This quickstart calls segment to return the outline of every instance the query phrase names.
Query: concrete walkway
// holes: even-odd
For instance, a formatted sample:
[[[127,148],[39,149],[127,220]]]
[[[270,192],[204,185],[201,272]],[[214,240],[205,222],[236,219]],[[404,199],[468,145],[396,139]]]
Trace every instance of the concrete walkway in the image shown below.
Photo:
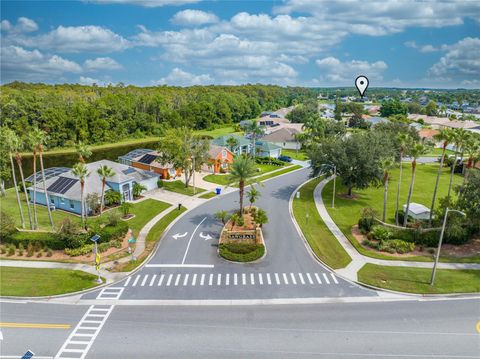
[[[315,203],[318,213],[329,229],[352,259],[348,266],[336,271],[339,274],[351,280],[356,281],[358,280],[357,273],[364,265],[368,263],[385,266],[399,266],[406,267],[429,268],[433,268],[433,262],[421,262],[394,260],[382,260],[365,256],[358,252],[354,246],[350,242],[335,223],[329,214],[322,199],[322,193],[324,186],[333,178],[328,178],[320,182],[314,190],[314,197]],[[476,269],[480,270],[480,264],[474,263],[444,263],[440,262],[437,268],[448,269]]]

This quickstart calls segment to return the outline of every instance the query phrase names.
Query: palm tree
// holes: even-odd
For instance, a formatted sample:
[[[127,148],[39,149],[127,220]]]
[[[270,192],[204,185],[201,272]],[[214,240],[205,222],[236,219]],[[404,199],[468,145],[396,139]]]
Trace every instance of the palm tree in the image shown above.
[[[453,136],[452,136],[454,143],[455,149],[454,160],[451,171],[450,175],[450,179],[447,196],[447,199],[449,202],[451,194],[451,190],[453,183],[453,178],[458,158],[457,156],[460,152],[461,154],[461,159],[463,156],[463,145],[469,136],[469,132],[463,129],[459,128],[453,130]]]
[[[257,136],[261,136],[264,132],[262,128],[262,127],[259,126],[257,121],[255,120],[251,120],[249,124],[247,124],[246,128],[246,132],[250,134],[252,137],[253,148],[252,149],[252,155],[255,160],[256,152],[256,140]]]
[[[240,215],[236,213],[234,214],[230,217],[231,225],[231,229],[232,231],[235,225],[240,219]]]
[[[384,223],[386,220],[387,201],[388,189],[388,184],[390,172],[390,170],[394,168],[395,166],[395,160],[392,158],[386,158],[381,162],[381,166],[383,170],[383,174],[384,194],[383,213],[382,220]]]
[[[408,145],[411,141],[411,137],[409,135],[405,134],[399,134],[398,139],[400,147],[400,151],[399,156],[400,154],[399,165],[399,177],[397,186],[396,207],[395,218],[397,227],[399,224],[399,219],[398,215],[399,211],[400,193],[402,177],[402,167],[403,169],[402,160],[405,153]]]
[[[408,219],[408,216],[410,205],[413,190],[417,161],[416,163],[417,158],[426,153],[427,151],[425,146],[419,143],[413,143],[409,151],[410,157],[412,158],[412,162],[411,166],[412,170],[411,181],[407,200],[406,209],[404,215],[404,221],[403,226],[406,227]]]
[[[226,222],[230,219],[230,215],[227,211],[223,210],[217,211],[214,215],[215,218],[221,221],[224,226],[225,226]]]
[[[242,214],[243,212],[243,202],[245,183],[249,178],[255,175],[255,162],[251,159],[247,157],[243,156],[237,156],[234,160],[231,166],[230,174],[229,172],[228,176],[229,184],[238,183],[239,188],[240,204],[240,209],[239,213]]]
[[[476,136],[472,133],[469,139],[468,138],[464,145],[464,150],[468,158],[465,175],[461,186],[460,193],[462,193],[466,183],[468,182],[468,178],[471,170],[474,166],[476,162],[480,160],[480,136]]]
[[[75,165],[74,166],[72,170],[73,175],[79,179],[81,187],[81,215],[82,223],[84,227],[86,226],[84,196],[85,180],[89,175],[88,170],[85,164],[81,162],[80,162]]]
[[[104,213],[103,212],[105,201],[105,190],[107,178],[109,178],[115,176],[115,173],[112,168],[108,167],[107,165],[103,165],[97,169],[97,173],[102,179],[102,184],[101,203],[100,214]]]
[[[147,190],[147,187],[139,183],[135,182],[133,184],[133,190],[132,188],[133,195],[135,198],[140,196],[142,192]]]
[[[446,149],[448,145],[453,139],[453,135],[452,130],[448,129],[442,129],[438,134],[434,136],[434,139],[438,141],[442,141],[442,153],[436,179],[430,212],[429,219],[429,225],[431,226],[432,222],[433,214],[435,203],[437,192],[439,181],[445,157]]]
[[[260,196],[260,192],[252,185],[250,191],[247,192],[247,195],[249,199],[250,204],[250,208],[249,206],[250,210],[252,206]]]
[[[85,160],[89,158],[92,154],[92,152],[89,147],[81,141],[79,141],[75,146],[76,151],[79,157],[79,162],[84,163],[85,163]]]
[[[45,174],[44,170],[43,157],[44,144],[45,144],[48,138],[45,132],[41,130],[37,129],[38,130],[33,130],[36,132],[35,136],[37,137],[37,141],[38,147],[37,145],[41,169],[43,187],[44,191],[45,199],[47,206],[47,210],[51,227],[54,229],[54,224],[52,215],[49,203],[49,199],[46,184]]]
[[[24,146],[20,146],[16,148],[15,153],[15,158],[17,165],[18,166],[21,179],[22,186],[25,197],[26,202],[27,204],[27,208],[30,226],[30,229],[34,230],[33,224],[30,205],[30,202],[26,188],[23,170],[22,163],[22,157],[20,151],[20,147]]]
[[[14,131],[8,128],[1,128],[6,141],[5,145],[8,151],[11,166],[12,176],[15,191],[20,215],[21,224],[23,229],[25,229],[25,223],[22,206],[17,184],[16,177],[14,162],[13,157],[13,152],[16,152],[20,144],[19,138]]]
[[[41,141],[41,136],[39,128],[34,128],[29,135],[29,144],[32,149],[33,153],[33,174],[34,172],[33,181],[33,211],[34,225],[34,229],[38,229],[37,212],[36,206],[37,182],[37,166],[36,168],[38,150],[38,146]]]
[[[233,153],[235,148],[239,145],[239,141],[235,137],[231,136],[226,140],[226,144],[228,145],[230,151]]]

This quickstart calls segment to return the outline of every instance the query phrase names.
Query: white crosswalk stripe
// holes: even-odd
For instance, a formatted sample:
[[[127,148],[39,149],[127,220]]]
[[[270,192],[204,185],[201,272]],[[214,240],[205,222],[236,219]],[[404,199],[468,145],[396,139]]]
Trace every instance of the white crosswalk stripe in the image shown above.
[[[140,274],[127,278],[122,287],[106,287],[100,292],[101,299],[115,299],[127,287],[150,287],[155,286],[159,287],[198,286],[232,286],[243,285],[262,286],[267,284],[271,286],[290,285],[325,285],[339,284],[339,282],[333,273],[292,273],[273,273],[252,272],[248,273],[184,273]]]

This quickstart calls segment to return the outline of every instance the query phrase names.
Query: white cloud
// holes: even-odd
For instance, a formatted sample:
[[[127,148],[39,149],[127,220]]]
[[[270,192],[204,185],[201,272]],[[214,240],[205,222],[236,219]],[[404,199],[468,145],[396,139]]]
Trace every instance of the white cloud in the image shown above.
[[[2,20],[0,26],[1,31],[5,31],[18,34],[19,33],[24,33],[33,32],[38,30],[38,26],[35,21],[25,17],[19,17],[16,24],[15,25],[11,24],[8,20]]]
[[[420,52],[425,53],[437,52],[438,51],[445,50],[445,45],[444,45],[437,47],[434,46],[429,44],[425,45],[419,45],[414,41],[408,41],[404,43],[405,46],[411,48],[418,49]]]
[[[476,78],[480,78],[480,38],[475,38],[467,37],[452,45],[446,46],[447,51],[445,55],[440,58],[438,62],[431,67],[428,72],[429,77],[433,78],[437,77],[455,80],[465,80],[469,81]]]
[[[94,84],[101,85],[101,81],[97,79],[89,77],[80,76],[79,81],[80,84],[85,85],[92,85]]]
[[[199,25],[215,23],[219,21],[218,17],[214,14],[210,12],[206,12],[199,10],[187,9],[176,13],[171,20],[173,23],[181,25]]]
[[[84,64],[84,68],[89,71],[106,70],[118,70],[122,69],[122,66],[117,62],[113,59],[109,57],[98,57],[100,58],[92,59],[87,59]]]
[[[343,62],[334,57],[327,57],[325,58],[316,60],[316,65],[322,70],[321,79],[337,85],[349,84],[351,85],[356,77],[360,75],[363,75],[370,79],[370,84],[372,84],[372,80],[383,80],[383,73],[388,67],[386,63],[382,61],[378,61],[371,63],[366,61],[354,60]]]
[[[302,0],[287,0],[284,5],[275,8],[275,12],[281,14],[304,13],[311,14],[318,22],[330,22],[338,28],[344,28],[345,24],[349,26],[349,32],[358,34],[371,35],[382,35],[400,32],[409,27],[440,27],[463,24],[463,18],[468,17],[478,20],[480,16],[480,3],[476,1],[455,0],[449,1],[380,0],[366,1],[352,1],[348,0],[330,1]]]
[[[146,7],[159,7],[172,5],[173,6],[178,6],[186,4],[190,4],[199,2],[201,0],[87,0],[87,2],[102,4],[125,4],[136,5]]]
[[[11,37],[6,40],[27,47],[40,47],[43,49],[49,49],[67,53],[85,52],[104,53],[123,50],[131,46],[128,40],[106,28],[98,26],[60,26],[46,34],[30,37]]]
[[[82,71],[81,66],[75,62],[63,58],[57,55],[46,55],[35,49],[30,51],[18,46],[7,46],[2,48],[2,53],[1,72],[3,81],[20,80],[36,81],[47,80],[51,80],[53,76],[59,76],[68,73],[78,73]]]
[[[207,74],[195,75],[191,73],[184,71],[179,68],[175,68],[165,77],[153,83],[160,85],[164,84],[180,86],[205,85],[211,84],[215,81]]]

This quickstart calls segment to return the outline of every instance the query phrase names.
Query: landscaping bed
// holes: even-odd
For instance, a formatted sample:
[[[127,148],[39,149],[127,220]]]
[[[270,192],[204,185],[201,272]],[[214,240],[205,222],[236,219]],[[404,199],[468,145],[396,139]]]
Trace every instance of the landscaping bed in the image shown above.
[[[218,253],[222,257],[228,260],[236,262],[251,262],[262,258],[265,254],[265,245],[261,228],[255,224],[255,216],[257,211],[257,207],[250,207],[243,215],[243,220],[232,221],[232,219],[228,220],[221,232],[220,236]]]

